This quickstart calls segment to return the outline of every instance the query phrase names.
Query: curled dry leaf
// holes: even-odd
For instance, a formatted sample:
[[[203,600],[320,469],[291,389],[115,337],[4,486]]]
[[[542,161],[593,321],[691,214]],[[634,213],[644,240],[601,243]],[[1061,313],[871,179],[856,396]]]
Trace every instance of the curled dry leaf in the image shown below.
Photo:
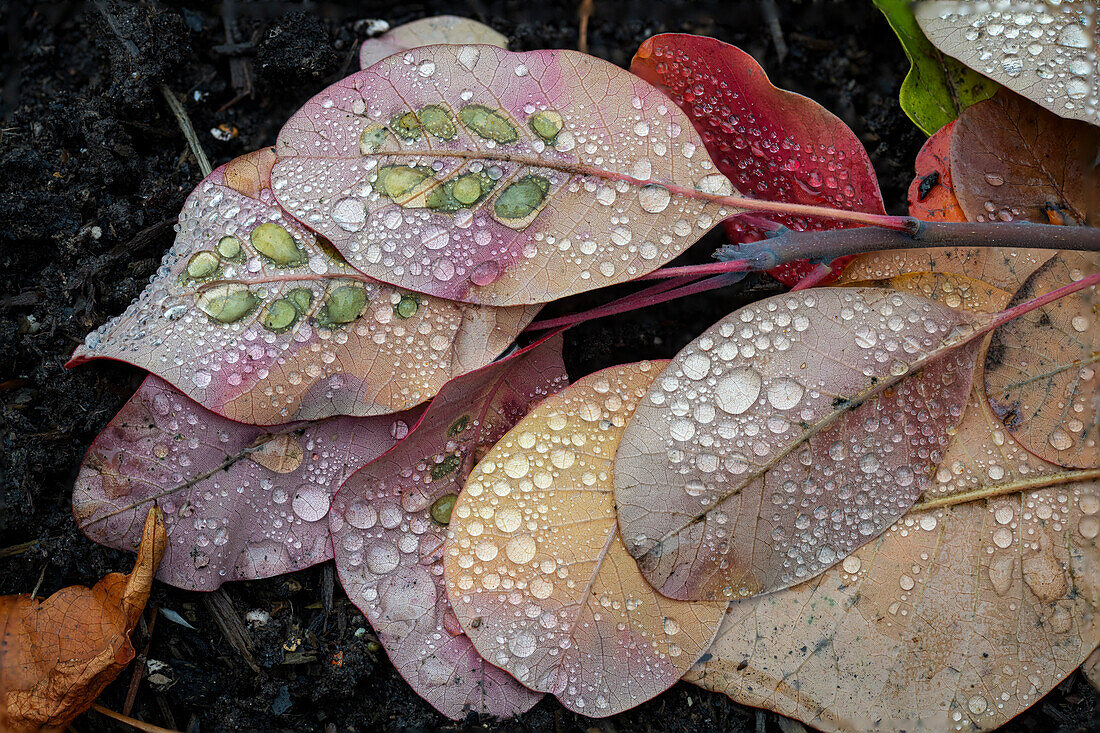
[[[475,468],[455,506],[445,556],[447,590],[460,623],[480,653],[531,688],[555,694],[568,709],[593,717],[604,717],[632,707],[672,686],[709,645],[725,607],[725,602],[682,602],[660,596],[648,585],[622,543],[617,528],[611,480],[611,462],[628,418],[661,365],[645,362],[598,371],[544,402],[505,435]]]
[[[905,0],[874,0],[874,4],[880,9],[900,40],[911,65],[899,91],[900,105],[910,119],[928,135],[932,135],[957,118],[962,109],[995,93],[999,86],[952,58],[946,56],[928,41],[917,22],[910,3]]]
[[[350,477],[337,494],[329,519],[341,582],[351,600],[366,614],[395,667],[417,692],[447,717],[460,720],[470,712],[505,718],[526,711],[541,697],[519,684],[505,672],[485,662],[462,631],[449,602],[443,579],[443,547],[454,504],[471,469],[481,456],[536,403],[565,386],[567,378],[561,356],[562,336],[556,334],[509,357],[447,383],[406,438],[397,446]]]
[[[500,308],[471,306],[406,291],[368,279],[348,265],[331,244],[285,214],[270,193],[270,171],[275,159],[271,148],[245,155],[213,171],[188,198],[180,216],[178,237],[150,284],[122,316],[112,319],[95,332],[76,351],[70,365],[96,358],[116,358],[152,371],[210,410],[237,421],[266,425],[345,414],[359,416],[392,413],[428,400],[448,379],[488,363],[502,352],[536,314],[537,307]]]
[[[663,594],[678,598],[734,598],[776,591],[815,576],[873,538],[904,514],[927,486],[929,475],[948,443],[948,432],[961,416],[972,377],[976,343],[965,343],[978,321],[974,316],[913,295],[872,288],[824,288],[769,298],[731,313],[682,350],[654,383],[627,428],[615,460],[616,503],[624,540],[648,580]]]
[[[359,60],[361,69],[365,69],[393,54],[416,47],[440,44],[486,44],[506,49],[508,44],[508,38],[486,25],[466,18],[449,15],[441,15],[416,20],[396,27],[375,38],[367,39],[360,47]]]
[[[740,190],[756,198],[885,214],[875,172],[863,146],[843,122],[811,99],[773,86],[755,59],[736,47],[710,38],[683,34],[661,34],[645,40],[632,61],[631,71],[662,89],[685,111],[698,130],[717,167]],[[772,215],[767,218],[794,230],[841,228],[848,225],[823,219]],[[763,230],[736,217],[725,222],[727,233],[735,243],[763,239]],[[771,273],[791,286],[812,270],[814,265],[805,262],[785,264]]]
[[[76,586],[64,588],[43,601],[25,595],[0,597],[0,729],[14,733],[44,730],[63,731],[76,716],[89,708],[103,689],[126,667],[135,654],[128,636],[140,618],[147,601],[154,574],[164,552],[167,533],[158,509],[149,509],[134,569],[130,574],[110,573],[91,588]]]
[[[1060,118],[1008,91],[1003,90],[992,98],[968,107],[959,118],[950,143],[951,171],[954,192],[969,221],[1026,221],[1070,225],[1100,225],[1100,175],[1096,175],[1097,153],[1100,148],[1100,127]]]
[[[765,707],[828,731],[989,730],[999,726],[1038,700],[1078,666],[1100,638],[1097,535],[1100,528],[1100,484],[1093,480],[1097,472],[1066,471],[1027,452],[1005,431],[989,409],[980,377],[974,383],[963,418],[921,504],[881,536],[814,580],[769,595],[733,602],[711,652],[684,678],[708,689],[726,693],[741,703]],[[1008,302],[1008,292],[971,305],[991,313]],[[940,296],[951,295],[956,276],[936,276]]]
[[[930,41],[945,53],[1062,117],[1100,124],[1100,69],[1097,52],[1100,41],[1097,0],[1064,0],[1054,3],[1037,0],[1014,0],[1010,3],[992,3],[969,0],[918,0],[914,11],[918,22]]]
[[[1100,329],[1096,288],[1089,288],[1032,311],[994,331],[985,364],[985,386],[993,411],[1002,419],[1004,426],[1024,447],[1046,460],[1066,467],[1089,468],[1100,467],[1100,377]],[[1100,270],[1100,255],[1093,253],[1061,252],[1035,271],[1014,295],[1013,305],[1052,290]]]
[[[294,423],[268,428],[240,424],[204,409],[152,374],[88,449],[73,489],[73,513],[82,530],[97,543],[122,549],[134,549],[140,538],[140,521],[152,504],[162,508],[170,539],[157,578],[180,588],[209,591],[230,580],[263,578],[299,569],[333,558],[327,520],[330,500],[343,480],[364,464],[393,446],[419,417],[420,409],[394,415],[363,418],[332,418],[312,423]]]
[[[490,46],[429,46],[391,57],[326,89],[289,120],[279,135],[274,180],[276,198],[294,216],[330,239],[353,265],[371,277],[425,293],[470,302],[504,305],[543,302],[634,278],[666,263],[732,210],[700,195],[732,194],[731,182],[715,171],[699,137],[684,114],[648,83],[600,59],[571,51],[512,53]]]

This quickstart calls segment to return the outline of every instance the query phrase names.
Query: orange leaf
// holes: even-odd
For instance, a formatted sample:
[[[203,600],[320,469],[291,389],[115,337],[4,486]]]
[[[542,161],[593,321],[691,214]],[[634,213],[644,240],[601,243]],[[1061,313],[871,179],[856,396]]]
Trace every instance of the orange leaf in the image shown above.
[[[148,515],[134,570],[130,574],[110,573],[92,588],[80,586],[65,587],[42,602],[28,595],[0,596],[0,712],[0,728],[6,731],[62,730],[78,715],[89,708],[104,688],[126,667],[135,654],[129,636],[146,604],[155,572],[164,552],[167,535],[160,510],[153,507]]]
[[[915,164],[916,176],[908,189],[909,214],[925,221],[962,222],[967,221],[953,190],[949,159],[952,135],[957,121],[952,121],[929,138],[916,157]]]

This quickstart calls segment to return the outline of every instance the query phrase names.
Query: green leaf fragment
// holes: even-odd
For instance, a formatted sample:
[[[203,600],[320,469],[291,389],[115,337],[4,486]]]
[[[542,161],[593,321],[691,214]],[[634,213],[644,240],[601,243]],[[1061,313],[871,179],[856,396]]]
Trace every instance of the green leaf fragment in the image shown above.
[[[410,111],[395,115],[391,119],[390,126],[398,136],[410,141],[414,141],[420,138],[422,133],[422,127],[421,122],[415,112]]]
[[[263,320],[264,328],[274,332],[281,332],[292,326],[297,320],[299,316],[299,311],[295,304],[288,298],[282,298],[271,303],[268,307]]]
[[[457,495],[452,493],[443,495],[434,501],[430,509],[430,514],[433,520],[438,524],[445,525],[449,524],[454,506],[457,500]]]
[[[483,138],[504,144],[514,142],[518,139],[518,133],[516,128],[507,117],[500,111],[492,109],[483,105],[471,104],[462,108],[459,113],[462,123],[476,134]]]
[[[394,312],[396,316],[402,319],[406,319],[411,317],[416,314],[420,306],[420,302],[418,297],[411,295],[404,295],[394,307]]]
[[[197,302],[198,308],[214,320],[226,324],[238,321],[248,314],[255,308],[259,301],[256,295],[246,288],[230,285],[222,285],[207,290],[200,295]]]
[[[385,143],[390,133],[386,127],[378,124],[372,124],[365,128],[360,136],[360,150],[362,154],[367,155],[377,153]]]
[[[476,203],[491,191],[495,183],[485,172],[464,174],[453,180],[447,181],[431,192],[426,201],[426,207],[438,211],[453,212]]]
[[[305,315],[312,304],[314,297],[312,290],[302,287],[292,289],[286,295],[286,299],[292,303],[301,315]]]
[[[558,112],[551,110],[545,110],[534,113],[529,119],[529,126],[536,135],[549,144],[553,144],[557,136],[562,130],[564,125],[564,121],[562,117]]]
[[[215,247],[215,250],[220,257],[227,260],[236,260],[240,258],[242,253],[241,241],[236,236],[228,235],[220,238]]]
[[[376,191],[398,202],[426,181],[435,179],[435,172],[428,166],[386,165],[380,168],[373,184]]]
[[[957,119],[962,109],[990,97],[1000,88],[998,84],[942,53],[930,43],[919,26],[907,0],[873,0],[898,37],[910,62],[911,67],[900,88],[899,99],[903,111],[926,135],[931,135],[950,122]]]
[[[218,256],[211,252],[207,251],[201,251],[191,256],[186,267],[186,273],[188,278],[194,280],[205,280],[215,275],[219,268],[220,262]]]

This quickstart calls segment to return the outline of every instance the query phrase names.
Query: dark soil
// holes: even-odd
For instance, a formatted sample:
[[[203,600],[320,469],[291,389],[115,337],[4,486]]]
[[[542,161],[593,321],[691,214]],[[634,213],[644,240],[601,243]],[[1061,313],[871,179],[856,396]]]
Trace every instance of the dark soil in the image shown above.
[[[577,2],[546,0],[302,2],[236,3],[207,9],[204,2],[0,2],[0,24],[6,32],[0,130],[0,594],[37,590],[42,595],[131,567],[132,556],[97,546],[78,532],[70,512],[70,489],[85,448],[136,388],[144,375],[132,367],[103,361],[68,372],[62,366],[85,334],[121,310],[141,291],[173,238],[172,225],[186,195],[202,177],[159,90],[164,84],[180,96],[214,165],[273,142],[280,126],[305,100],[356,67],[356,50],[367,31],[362,18],[384,18],[392,24],[446,11],[485,21],[511,38],[513,50],[577,46]],[[363,617],[334,585],[332,563],[287,576],[228,586],[214,598],[157,584],[149,605],[178,612],[195,630],[158,615],[148,654],[169,668],[141,685],[132,715],[179,731],[439,729],[453,726],[417,697],[388,664]],[[898,109],[895,93],[908,66],[888,26],[867,0],[777,3],[788,55],[780,61],[757,2],[600,1],[587,31],[590,52],[625,66],[642,40],[658,32],[677,31],[711,35],[745,48],[761,61],[777,85],[809,95],[836,113],[855,130],[871,154],[890,212],[902,212],[914,156],[924,139]],[[769,277],[757,277],[722,291],[573,329],[567,336],[566,359],[573,378],[616,363],[671,356],[706,327],[743,303],[779,291]],[[778,717],[738,706],[725,697],[681,683],[656,699],[613,718],[597,722],[566,711],[551,697],[504,728],[539,730],[779,730]],[[1096,730],[1097,696],[1077,673],[1006,728],[1016,731]],[[240,616],[253,609],[268,611],[273,620],[233,647],[215,619],[227,596]],[[76,723],[79,731],[122,731],[128,728],[93,712]],[[121,710],[130,682],[129,670],[101,698],[104,705]],[[722,238],[713,233],[681,260],[703,262]],[[610,297],[600,292],[555,305],[554,311],[578,309]],[[139,652],[149,638],[144,622],[135,637]],[[221,125],[231,133],[219,141],[209,131]],[[13,554],[3,548],[37,541]],[[227,32],[223,12],[232,17],[234,29]]]

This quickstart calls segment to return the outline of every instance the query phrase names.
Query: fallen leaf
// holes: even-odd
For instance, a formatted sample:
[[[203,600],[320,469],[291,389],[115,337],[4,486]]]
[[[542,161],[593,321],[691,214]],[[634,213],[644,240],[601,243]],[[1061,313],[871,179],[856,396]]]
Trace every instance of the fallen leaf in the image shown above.
[[[930,41],[943,52],[1062,117],[1100,125],[1100,75],[1095,48],[1100,41],[1097,19],[1100,15],[1095,0],[1063,0],[1056,4],[1038,0],[1014,0],[1010,5],[952,0],[919,0],[913,8],[917,21]]]
[[[938,463],[969,392],[977,343],[964,343],[980,320],[915,295],[871,288],[825,288],[774,297],[748,305],[718,322],[678,354],[650,389],[628,425],[615,460],[616,503],[624,540],[648,580],[663,594],[676,598],[734,598],[776,591],[815,576],[873,538],[904,514],[927,486],[930,470]]]
[[[440,15],[416,20],[396,27],[376,37],[365,40],[360,48],[359,59],[361,69],[365,69],[390,55],[417,47],[440,44],[489,44],[506,50],[509,39],[487,25],[465,18],[449,15]]]
[[[350,599],[365,613],[395,667],[418,694],[449,718],[461,721],[470,711],[502,719],[528,710],[541,696],[524,688],[506,673],[484,661],[461,630],[447,597],[443,575],[443,545],[455,500],[475,462],[536,403],[568,384],[561,356],[562,336],[554,335],[507,358],[460,377],[444,386],[406,438],[398,445],[351,476],[337,493],[329,519],[341,582]]]
[[[208,409],[236,421],[266,425],[344,414],[362,416],[397,412],[429,399],[447,380],[492,361],[534,317],[538,307],[497,308],[465,305],[395,288],[369,279],[349,266],[330,244],[287,215],[275,202],[270,192],[270,171],[275,159],[270,148],[243,156],[215,170],[189,197],[181,214],[177,238],[153,280],[122,316],[108,321],[77,349],[69,366],[95,358],[116,358],[154,372]]]
[[[1095,174],[1097,152],[1100,148],[1100,127],[1060,118],[1010,92],[1002,90],[992,98],[966,108],[957,122],[950,146],[953,190],[969,221],[1021,221],[1073,225],[1100,224],[1098,208],[1090,209],[1090,202],[1100,202],[1100,176]]]
[[[203,409],[160,378],[151,374],[88,449],[73,489],[73,513],[84,534],[101,545],[130,550],[139,544],[142,518],[152,504],[161,507],[170,538],[157,579],[184,589],[212,591],[228,580],[263,578],[304,568],[333,558],[327,518],[331,496],[352,472],[392,447],[420,417],[420,408],[394,415],[360,418],[346,417],[269,427],[240,424]]]
[[[1083,468],[1100,466],[1100,415],[1098,411],[1100,344],[1100,329],[1097,314],[1100,307],[1094,287],[1055,301],[994,330],[985,365],[985,386],[993,410],[1009,431],[1025,448],[1044,459],[1061,466]],[[1035,271],[1014,295],[1012,306],[1052,290],[1100,270],[1100,255],[1093,253],[1061,252]]]
[[[134,569],[130,574],[110,573],[91,588],[76,586],[64,588],[43,601],[25,595],[0,597],[0,728],[14,733],[44,730],[63,731],[81,713],[89,708],[103,689],[127,666],[136,654],[128,636],[143,613],[153,578],[164,551],[167,534],[159,511],[153,507],[148,513]]]
[[[276,198],[290,213],[329,239],[357,269],[372,277],[410,289],[467,302],[506,305],[538,303],[632,279],[665,264],[733,210],[700,195],[732,195],[731,182],[715,172],[697,133],[683,114],[649,84],[601,59],[566,50],[517,53],[483,46],[429,46],[390,57],[327,88],[292,117],[279,134],[273,179]]]
[[[852,131],[838,118],[807,97],[774,87],[752,56],[731,45],[709,38],[684,34],[661,34],[646,40],[635,55],[630,71],[661,88],[692,120],[717,167],[740,190],[757,198],[881,214],[885,213],[875,173],[866,152]],[[849,225],[825,219],[767,215],[768,219],[795,230],[842,228]],[[755,241],[765,238],[761,229],[736,217],[725,222],[728,237],[735,243]],[[811,263],[789,263],[771,272],[785,284],[792,285],[815,268]]]
[[[914,164],[916,175],[908,190],[909,214],[924,221],[967,222],[966,217],[955,196],[950,167],[950,152],[956,121],[951,121],[931,136],[918,153]]]
[[[1100,490],[1095,471],[1068,471],[1031,455],[1003,431],[988,406],[981,376],[975,378],[963,417],[920,503],[885,533],[815,579],[772,594],[732,603],[713,648],[685,679],[749,705],[762,706],[827,731],[986,730],[996,728],[1038,700],[1078,666],[1100,638],[1097,534],[1100,529]],[[983,307],[988,313],[1008,301],[1004,292]],[[934,276],[946,283],[957,276]]]
[[[660,596],[648,585],[623,545],[617,527],[611,481],[611,462],[629,415],[662,365],[643,362],[599,371],[544,401],[501,439],[475,468],[454,508],[445,553],[445,577],[449,596],[460,623],[479,653],[529,687],[556,695],[567,709],[592,717],[605,717],[633,707],[672,686],[708,646],[723,615],[724,602],[680,602]]]
[[[879,8],[898,37],[910,62],[910,69],[900,88],[899,99],[902,110],[926,135],[932,135],[957,118],[962,109],[995,93],[999,85],[939,51],[925,36],[917,22],[910,3],[906,0],[874,0],[874,4]]]

